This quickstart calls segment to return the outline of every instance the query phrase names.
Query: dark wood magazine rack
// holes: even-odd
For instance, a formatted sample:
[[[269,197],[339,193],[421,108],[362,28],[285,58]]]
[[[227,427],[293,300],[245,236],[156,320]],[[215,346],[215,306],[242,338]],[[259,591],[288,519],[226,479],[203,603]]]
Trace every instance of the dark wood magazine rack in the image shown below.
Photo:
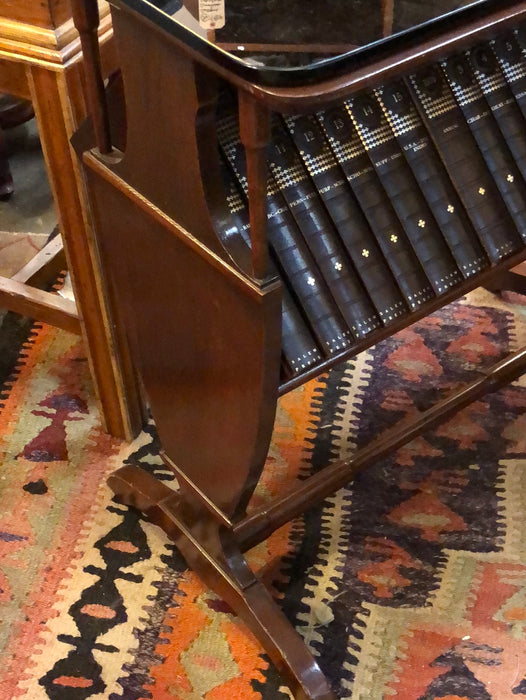
[[[301,87],[270,87],[247,80],[166,32],[118,0],[112,0],[114,30],[122,76],[113,81],[105,93],[98,69],[96,38],[96,3],[86,0],[74,1],[76,24],[81,33],[88,69],[86,87],[93,128],[80,131],[74,144],[83,157],[103,266],[128,335],[163,447],[163,459],[176,475],[180,487],[176,492],[139,469],[125,466],[110,478],[110,485],[121,500],[142,510],[173,539],[191,567],[248,623],[289,685],[296,698],[327,699],[335,697],[304,643],[247,563],[242,553],[267,537],[273,531],[350,481],[358,471],[409,441],[484,394],[520,376],[526,367],[525,348],[499,363],[477,381],[413,419],[394,426],[347,461],[338,462],[299,483],[262,508],[245,512],[265,463],[279,396],[482,284],[498,286],[502,275],[526,259],[526,249],[507,258],[397,321],[291,380],[280,381],[281,282],[267,275],[266,206],[266,149],[271,111],[300,114],[337,104],[352,92],[390,78],[526,18],[526,2],[518,2],[401,52],[375,60],[346,74]],[[215,117],[218,81],[226,81],[238,91],[241,137],[246,148],[252,245],[251,260],[226,250],[217,232],[229,214],[219,172]]]

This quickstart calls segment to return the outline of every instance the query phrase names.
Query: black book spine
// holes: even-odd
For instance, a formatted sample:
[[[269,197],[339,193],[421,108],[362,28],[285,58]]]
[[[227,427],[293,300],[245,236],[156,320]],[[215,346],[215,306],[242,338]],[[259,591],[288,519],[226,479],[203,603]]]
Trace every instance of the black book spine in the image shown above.
[[[296,376],[322,361],[323,357],[305,320],[285,281],[281,280],[283,284],[282,301],[282,353],[288,376]]]
[[[294,376],[322,361],[322,355],[315,342],[314,338],[288,288],[286,282],[282,280],[283,287],[282,296],[282,353],[287,375]],[[239,237],[249,251],[251,245],[249,216],[246,204],[229,167],[222,158],[221,168],[227,203],[232,220],[225,226],[227,238]],[[279,276],[279,271],[271,258],[269,265],[269,271],[271,275]]]
[[[408,90],[403,81],[399,80],[391,84],[377,88],[376,93],[399,145],[439,226],[456,262],[464,277],[467,278],[487,267],[489,263],[473,227],[414,104]]]
[[[326,134],[331,148],[375,236],[379,246],[402,294],[411,310],[415,310],[434,296],[432,289],[380,182],[355,130],[348,112],[343,105],[317,115],[318,120]]]
[[[368,224],[340,167],[337,162],[318,121],[314,115],[304,115],[296,117],[286,117],[285,121],[307,170],[312,179],[350,258],[382,321],[386,325],[407,312],[407,307]]]
[[[505,141],[523,179],[526,179],[526,141],[524,134],[526,123],[502,71],[492,47],[488,44],[482,44],[470,50],[467,54],[475,76]]]
[[[462,281],[462,276],[432,214],[406,161],[380,105],[374,93],[364,92],[347,100],[346,105],[364,146],[386,191],[429,280],[435,292],[440,295]]]
[[[496,263],[519,249],[521,245],[506,207],[481,155],[476,142],[438,65],[430,65],[415,74],[410,75],[406,80],[420,114],[435,144],[452,182],[472,222],[491,263]]]
[[[267,234],[271,250],[283,277],[305,315],[317,341],[325,356],[333,355],[350,347],[352,338],[324,281],[308,249],[286,204],[280,194],[273,180],[269,177],[267,195]],[[225,111],[218,116],[217,131],[221,148],[243,192],[247,196],[247,185],[244,149],[239,139],[238,123],[235,116]]]
[[[518,230],[526,238],[526,191],[521,175],[503,138],[470,66],[467,56],[463,54],[455,54],[441,64],[456,100],[473,135],[483,158]]]
[[[291,138],[280,121],[276,119],[273,124],[271,143],[268,148],[268,159],[269,167],[312,254],[317,263],[342,315],[355,337],[361,338],[381,325],[379,317],[355,272],[331,221],[305,168]]]
[[[517,29],[501,35],[490,43],[497,57],[499,64],[509,86],[521,111],[522,115],[526,118],[526,55],[525,51],[526,43],[526,30]]]

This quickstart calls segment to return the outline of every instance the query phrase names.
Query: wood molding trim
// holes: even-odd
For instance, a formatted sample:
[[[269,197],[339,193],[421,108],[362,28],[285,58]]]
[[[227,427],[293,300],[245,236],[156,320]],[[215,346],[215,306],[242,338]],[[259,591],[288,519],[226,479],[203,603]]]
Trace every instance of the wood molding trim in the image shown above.
[[[56,65],[59,69],[66,63],[77,57],[81,51],[79,36],[71,18],[56,29],[49,29],[0,17],[0,56],[7,59],[25,62],[45,62]],[[99,28],[99,42],[104,43],[112,34],[109,6],[105,3],[101,8],[101,18]]]

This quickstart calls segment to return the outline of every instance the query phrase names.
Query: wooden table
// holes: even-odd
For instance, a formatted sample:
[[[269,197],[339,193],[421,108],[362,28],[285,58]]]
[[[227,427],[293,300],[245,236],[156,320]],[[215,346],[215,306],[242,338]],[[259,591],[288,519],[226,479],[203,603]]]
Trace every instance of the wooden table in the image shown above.
[[[91,233],[82,179],[69,140],[86,111],[81,89],[81,51],[79,37],[72,20],[69,0],[0,0],[0,91],[31,100],[35,110],[48,176],[53,194],[63,243],[54,241],[12,278],[0,278],[0,306],[76,333],[82,334],[105,427],[112,435],[129,438],[139,430],[142,422],[141,403],[134,372],[128,357],[126,338],[110,306]],[[70,301],[32,286],[43,279],[49,281],[64,263],[64,254],[71,277],[76,301]],[[105,2],[100,2],[101,21],[98,34],[106,74],[115,66],[109,8]]]

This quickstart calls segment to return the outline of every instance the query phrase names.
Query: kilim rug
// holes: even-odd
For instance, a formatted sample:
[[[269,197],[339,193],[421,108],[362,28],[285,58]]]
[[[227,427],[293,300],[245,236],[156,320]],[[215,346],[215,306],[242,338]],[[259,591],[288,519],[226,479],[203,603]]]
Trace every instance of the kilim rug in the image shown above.
[[[161,531],[133,511],[114,503],[104,479],[124,462],[138,464],[164,479],[170,479],[159,458],[155,431],[151,424],[131,446],[110,438],[102,431],[92,397],[87,365],[78,339],[54,328],[38,327],[26,343],[10,381],[4,387],[0,417],[0,699],[83,700],[87,698],[177,700],[283,700],[290,696],[256,640],[221,600],[202,585]],[[315,654],[340,699],[373,700],[396,697],[406,700],[512,700],[526,695],[526,378],[478,401],[451,420],[378,463],[351,484],[250,552],[249,558]],[[267,469],[253,501],[267,500],[289,481],[321,468],[329,460],[346,457],[387,426],[417,409],[422,409],[526,341],[526,299],[512,294],[502,299],[479,290],[281,399]]]

